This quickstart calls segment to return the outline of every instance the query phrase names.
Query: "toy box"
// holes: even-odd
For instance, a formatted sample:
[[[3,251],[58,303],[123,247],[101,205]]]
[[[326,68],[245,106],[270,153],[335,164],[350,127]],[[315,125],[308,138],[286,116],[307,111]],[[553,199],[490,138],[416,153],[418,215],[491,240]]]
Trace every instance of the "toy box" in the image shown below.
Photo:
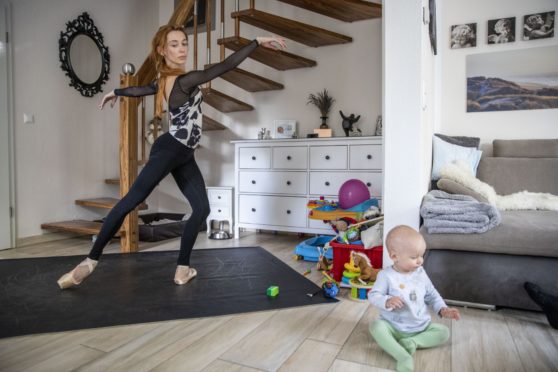
[[[319,258],[320,253],[318,248],[321,248],[332,239],[332,236],[318,236],[306,240],[298,244],[295,249],[294,253],[297,255],[302,256],[304,260],[317,262]],[[325,257],[330,260],[333,258],[333,254],[330,249],[325,253]]]
[[[350,261],[350,252],[355,251],[364,253],[370,260],[373,267],[377,269],[382,269],[383,253],[383,246],[379,246],[368,249],[364,249],[364,245],[346,244],[339,243],[334,240],[329,243],[333,250],[333,260],[332,277],[337,281],[341,281],[343,276],[344,264]]]

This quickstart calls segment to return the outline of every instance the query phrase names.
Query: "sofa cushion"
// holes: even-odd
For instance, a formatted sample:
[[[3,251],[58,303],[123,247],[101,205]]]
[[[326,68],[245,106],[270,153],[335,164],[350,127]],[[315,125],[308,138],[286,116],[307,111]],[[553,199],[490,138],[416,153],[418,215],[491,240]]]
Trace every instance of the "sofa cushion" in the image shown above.
[[[558,257],[558,211],[501,211],[502,221],[500,225],[483,234],[428,234],[424,225],[420,230],[426,241],[428,249],[439,249],[519,255]]]
[[[472,147],[465,147],[452,144],[447,142],[436,136],[433,137],[433,158],[432,173],[431,180],[437,180],[441,178],[440,173],[441,169],[446,165],[458,160],[465,161],[469,166],[473,175],[476,175],[477,169],[481,156],[482,152]]]
[[[452,136],[444,135],[439,133],[435,133],[435,137],[436,136],[449,143],[465,147],[474,147],[472,148],[478,149],[480,144],[480,138],[478,137],[456,136]]]
[[[493,187],[499,195],[506,195],[525,190],[532,192],[543,192],[558,195],[558,158],[521,158],[483,157],[480,162],[477,172],[477,178]]]
[[[516,157],[539,158],[558,158],[558,139],[539,139],[535,140],[493,140],[493,157]]]

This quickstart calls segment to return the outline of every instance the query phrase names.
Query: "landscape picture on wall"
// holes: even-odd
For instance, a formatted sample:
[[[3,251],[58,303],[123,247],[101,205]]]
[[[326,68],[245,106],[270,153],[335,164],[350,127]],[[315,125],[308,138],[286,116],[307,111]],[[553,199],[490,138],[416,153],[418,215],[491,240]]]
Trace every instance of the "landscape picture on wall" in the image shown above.
[[[526,40],[532,40],[537,39],[550,38],[554,36],[554,31],[555,11],[541,13],[526,15],[524,16],[523,39]]]
[[[468,55],[466,59],[467,77],[467,112],[503,111],[516,110],[549,109],[558,108],[558,45],[491,53],[473,54]]]
[[[488,22],[488,36],[487,38],[488,44],[496,44],[514,42],[515,40],[515,17],[511,17],[509,18],[505,18],[490,20]]]

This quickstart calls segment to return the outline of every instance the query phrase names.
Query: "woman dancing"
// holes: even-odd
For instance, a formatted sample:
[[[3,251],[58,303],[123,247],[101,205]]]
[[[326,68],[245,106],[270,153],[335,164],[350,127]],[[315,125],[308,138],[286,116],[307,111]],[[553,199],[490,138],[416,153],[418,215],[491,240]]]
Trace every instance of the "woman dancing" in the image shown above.
[[[174,281],[178,285],[185,284],[197,275],[197,271],[190,267],[190,256],[201,225],[206,219],[210,211],[203,177],[195,161],[194,150],[198,145],[201,137],[202,117],[201,107],[202,93],[199,85],[214,79],[237,66],[259,46],[274,49],[286,49],[285,40],[277,37],[259,37],[221,62],[205,70],[185,72],[185,64],[188,52],[188,41],[186,33],[182,27],[166,25],[159,28],[152,41],[151,59],[154,63],[158,76],[150,85],[146,86],[116,89],[105,95],[99,105],[100,110],[108,103],[113,107],[119,96],[136,97],[156,94],[155,116],[160,118],[163,110],[163,97],[168,105],[170,118],[169,131],[157,138],[151,149],[148,161],[127,193],[108,214],[88,257],[58,280],[58,284],[62,290],[78,285],[91,274],[97,265],[104,248],[120,228],[126,216],[145,200],[159,182],[167,175],[171,173],[180,189],[192,207],[192,214],[185,227],[181,239],[180,249]]]

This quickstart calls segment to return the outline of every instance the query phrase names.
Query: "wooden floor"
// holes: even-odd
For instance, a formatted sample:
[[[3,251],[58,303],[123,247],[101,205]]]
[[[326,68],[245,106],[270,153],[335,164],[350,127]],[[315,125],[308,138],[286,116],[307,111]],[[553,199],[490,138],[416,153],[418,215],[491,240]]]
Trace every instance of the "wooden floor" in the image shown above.
[[[0,340],[0,371],[216,371],[362,371],[385,371],[395,369],[394,361],[377,346],[368,333],[368,324],[378,316],[378,311],[367,304],[348,300],[344,289],[339,303],[228,316],[171,321],[18,337]],[[558,371],[558,332],[549,327],[544,316],[538,313],[509,310],[490,311],[461,308],[462,321],[438,320],[451,328],[451,340],[443,347],[417,351],[415,358],[415,370],[432,372],[441,371]],[[260,245],[300,272],[306,271],[310,263],[292,260],[293,247],[302,239],[294,235],[246,232],[237,240],[212,241],[206,238],[205,233],[200,233],[195,249]],[[31,246],[0,252],[0,259],[63,255],[86,255],[90,245],[89,240],[77,238]],[[176,250],[179,240],[174,239],[161,243],[141,243],[141,250]],[[309,278],[318,284],[322,278],[313,268]],[[118,242],[115,241],[106,248],[107,253],[118,252]],[[174,285],[170,277],[168,285]]]

